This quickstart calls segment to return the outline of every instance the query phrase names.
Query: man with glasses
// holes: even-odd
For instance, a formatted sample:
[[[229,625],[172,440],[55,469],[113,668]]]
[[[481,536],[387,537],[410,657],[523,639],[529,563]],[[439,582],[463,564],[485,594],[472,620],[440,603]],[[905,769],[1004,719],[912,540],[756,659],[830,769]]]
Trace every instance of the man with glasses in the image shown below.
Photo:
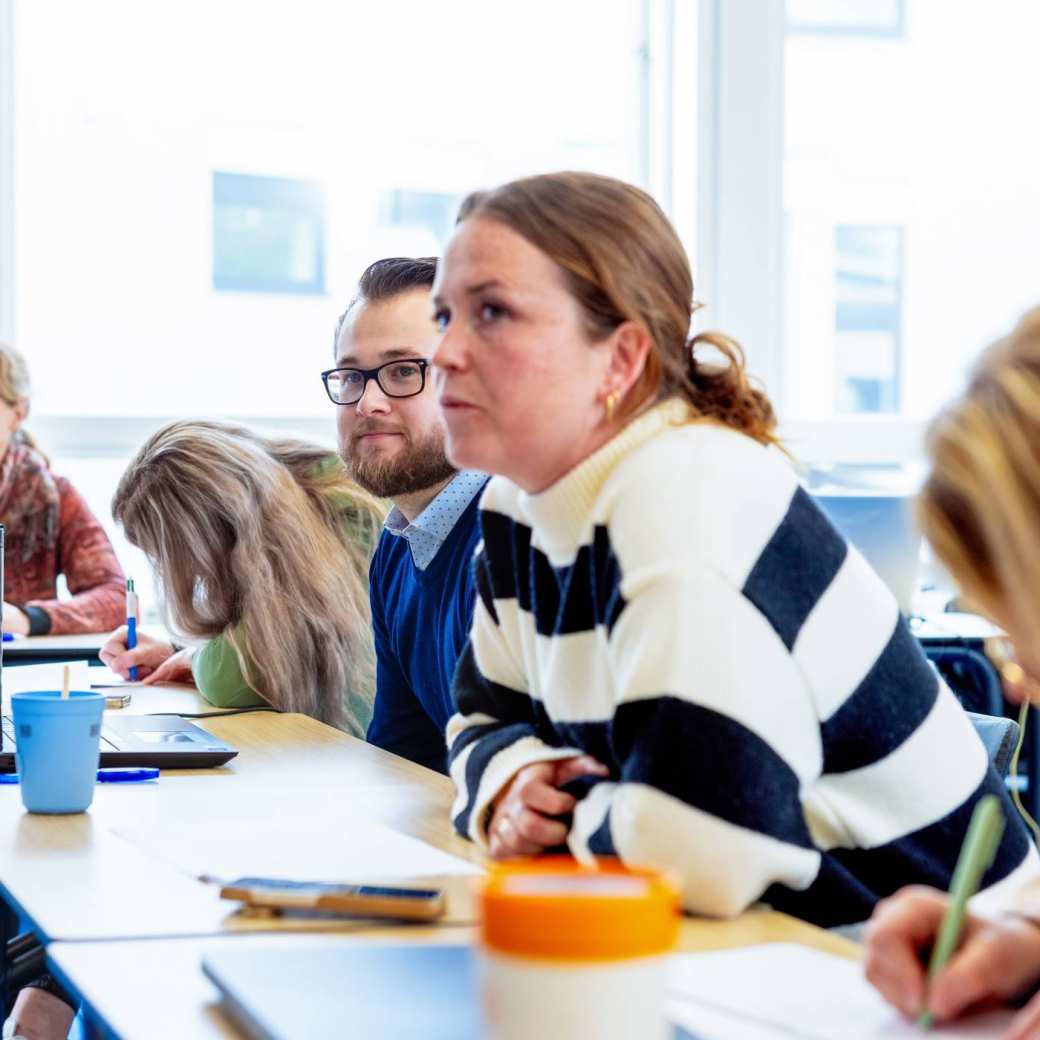
[[[445,726],[453,711],[451,687],[456,662],[469,635],[475,596],[471,564],[479,537],[477,500],[487,478],[481,473],[456,471],[445,457],[442,418],[430,381],[427,361],[436,334],[429,295],[436,269],[436,259],[389,258],[372,264],[361,277],[357,295],[339,321],[335,338],[335,367],[321,374],[329,396],[336,405],[340,451],[360,486],[394,502],[370,568],[370,593],[377,662],[377,686],[374,713],[367,736],[376,745],[434,769],[446,772]]]

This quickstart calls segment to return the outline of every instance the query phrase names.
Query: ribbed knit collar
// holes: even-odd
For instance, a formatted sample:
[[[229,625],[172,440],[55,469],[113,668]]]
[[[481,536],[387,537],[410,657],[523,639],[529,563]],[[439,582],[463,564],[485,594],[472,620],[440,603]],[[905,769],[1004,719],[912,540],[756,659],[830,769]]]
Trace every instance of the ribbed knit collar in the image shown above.
[[[670,398],[636,417],[614,437],[546,490],[537,494],[519,493],[519,505],[522,514],[538,532],[551,556],[568,553],[573,547],[573,541],[584,529],[591,509],[608,478],[618,464],[633,451],[669,427],[679,425],[689,420],[692,410],[686,402],[678,398]]]

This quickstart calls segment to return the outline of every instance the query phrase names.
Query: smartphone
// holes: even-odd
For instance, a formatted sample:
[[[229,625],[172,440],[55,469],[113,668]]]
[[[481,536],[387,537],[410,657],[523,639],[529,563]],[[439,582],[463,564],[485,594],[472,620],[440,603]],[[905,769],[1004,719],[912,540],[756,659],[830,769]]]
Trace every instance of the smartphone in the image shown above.
[[[442,916],[446,907],[442,890],[368,885],[356,885],[250,877],[246,877],[222,884],[220,897],[240,902],[249,907],[291,911],[310,910],[382,918],[429,921]]]

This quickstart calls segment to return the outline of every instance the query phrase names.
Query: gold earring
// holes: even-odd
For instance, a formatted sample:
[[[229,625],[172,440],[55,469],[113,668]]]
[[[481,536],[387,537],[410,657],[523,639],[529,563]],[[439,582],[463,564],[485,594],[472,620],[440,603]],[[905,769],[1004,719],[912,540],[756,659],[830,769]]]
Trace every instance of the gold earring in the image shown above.
[[[614,412],[618,401],[618,397],[617,393],[612,391],[606,396],[605,401],[606,418],[608,422],[612,421]]]

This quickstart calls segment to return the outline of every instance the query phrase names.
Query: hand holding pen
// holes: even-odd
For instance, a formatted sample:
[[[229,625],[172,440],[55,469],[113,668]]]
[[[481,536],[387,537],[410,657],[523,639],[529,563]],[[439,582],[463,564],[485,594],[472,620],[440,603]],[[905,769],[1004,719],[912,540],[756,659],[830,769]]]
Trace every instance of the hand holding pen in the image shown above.
[[[889,1002],[909,1016],[948,1021],[982,1004],[1012,1000],[1030,992],[1040,981],[1040,926],[1030,918],[1010,915],[985,920],[964,911],[999,843],[1004,821],[994,798],[989,795],[978,803],[948,895],[923,886],[911,886],[880,903],[867,929],[865,969],[868,978]],[[1040,997],[1035,997],[1016,1018],[1002,1040],[1027,1040],[1040,1034]],[[933,948],[928,966],[921,961],[921,950]]]

